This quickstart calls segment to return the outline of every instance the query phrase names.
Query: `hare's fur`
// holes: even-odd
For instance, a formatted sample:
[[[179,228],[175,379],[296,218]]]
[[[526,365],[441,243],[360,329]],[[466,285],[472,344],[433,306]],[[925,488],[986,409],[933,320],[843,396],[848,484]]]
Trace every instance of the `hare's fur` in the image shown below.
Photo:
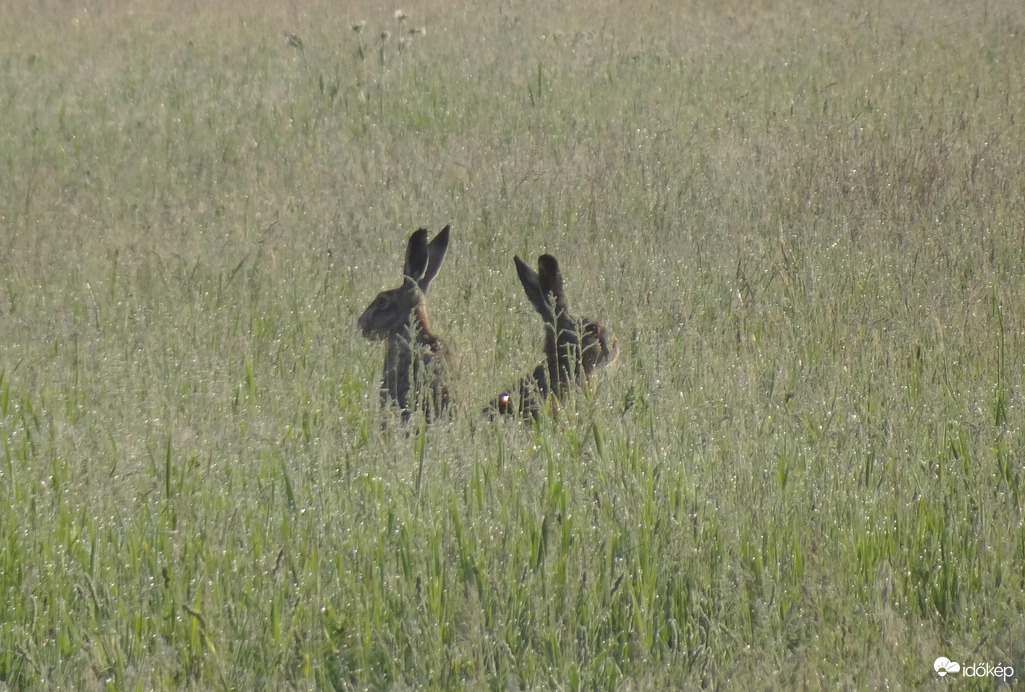
[[[426,294],[431,282],[441,268],[449,242],[450,225],[445,227],[429,243],[427,229],[419,229],[410,236],[407,246],[402,284],[397,288],[381,292],[359,318],[358,326],[368,340],[385,340],[386,353],[381,386],[381,404],[384,409],[396,404],[404,422],[414,411],[423,410],[428,421],[445,414],[449,404],[449,393],[446,385],[447,373],[451,366],[452,354],[443,340],[431,331],[426,306]]]

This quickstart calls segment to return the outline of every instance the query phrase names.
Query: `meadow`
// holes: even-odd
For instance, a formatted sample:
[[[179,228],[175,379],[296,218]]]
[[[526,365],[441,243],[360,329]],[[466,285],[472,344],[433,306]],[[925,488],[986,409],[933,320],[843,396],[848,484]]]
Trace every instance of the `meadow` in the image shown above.
[[[366,0],[271,3],[14,0],[0,16],[0,691],[40,689],[993,689],[998,681],[934,672],[937,657],[1025,669],[1025,300],[1025,6],[1018,0],[811,3],[789,0],[407,2],[388,8]],[[398,286],[406,237],[420,225],[434,232],[452,223],[452,246],[428,299],[433,326],[459,353],[451,421],[382,427],[377,395],[384,349],[359,335],[355,320],[380,289]],[[618,362],[537,426],[481,418],[482,406],[540,362],[542,329],[515,276],[513,254],[533,261],[544,251],[559,257],[574,312],[602,320],[619,340]]]

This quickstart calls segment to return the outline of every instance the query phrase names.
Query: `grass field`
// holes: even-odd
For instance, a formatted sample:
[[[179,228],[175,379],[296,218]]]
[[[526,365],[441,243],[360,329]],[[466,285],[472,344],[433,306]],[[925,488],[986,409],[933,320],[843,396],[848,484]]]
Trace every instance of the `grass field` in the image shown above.
[[[370,1],[268,3],[14,0],[0,19],[0,689],[879,689],[993,689],[994,678],[938,677],[935,658],[1025,668],[1025,300],[1025,6],[1019,1],[779,2],[413,2],[386,8]],[[447,261],[429,296],[433,327],[460,353],[451,423],[381,429],[377,390],[384,351],[357,333],[355,319],[379,290],[397,286],[408,233],[454,225]],[[602,320],[620,340],[620,358],[593,389],[535,427],[482,420],[480,408],[540,361],[542,329],[515,276],[513,254],[532,260],[545,251],[560,259],[574,311]]]

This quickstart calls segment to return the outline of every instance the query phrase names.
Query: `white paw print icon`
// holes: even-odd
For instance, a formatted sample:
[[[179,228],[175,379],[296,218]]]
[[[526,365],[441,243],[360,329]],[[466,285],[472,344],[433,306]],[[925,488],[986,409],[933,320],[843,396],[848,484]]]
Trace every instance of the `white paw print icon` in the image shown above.
[[[960,664],[945,657],[938,657],[934,663],[934,669],[940,677],[944,677],[949,673],[958,673],[961,669]]]

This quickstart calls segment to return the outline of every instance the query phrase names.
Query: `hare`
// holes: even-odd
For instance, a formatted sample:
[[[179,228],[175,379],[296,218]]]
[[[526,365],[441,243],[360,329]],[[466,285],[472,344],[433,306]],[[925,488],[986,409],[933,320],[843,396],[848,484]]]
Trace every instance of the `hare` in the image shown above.
[[[614,338],[610,340],[604,326],[587,318],[576,318],[570,314],[558,262],[553,256],[546,254],[539,257],[536,272],[517,256],[514,260],[521,283],[530,302],[541,316],[545,324],[544,362],[519,383],[518,404],[511,392],[503,392],[490,406],[487,412],[514,415],[518,412],[525,419],[536,419],[551,394],[553,406],[566,394],[571,383],[583,384],[593,376],[596,371],[612,363],[618,355],[618,343]]]
[[[426,308],[426,294],[430,284],[441,268],[449,242],[450,226],[446,226],[428,243],[428,231],[422,228],[411,234],[407,245],[402,286],[381,292],[359,318],[358,326],[366,339],[386,341],[386,353],[381,388],[381,408],[397,404],[404,423],[414,411],[423,410],[427,421],[444,414],[449,404],[449,395],[446,385],[446,372],[451,366],[452,354],[443,340],[431,331]]]

